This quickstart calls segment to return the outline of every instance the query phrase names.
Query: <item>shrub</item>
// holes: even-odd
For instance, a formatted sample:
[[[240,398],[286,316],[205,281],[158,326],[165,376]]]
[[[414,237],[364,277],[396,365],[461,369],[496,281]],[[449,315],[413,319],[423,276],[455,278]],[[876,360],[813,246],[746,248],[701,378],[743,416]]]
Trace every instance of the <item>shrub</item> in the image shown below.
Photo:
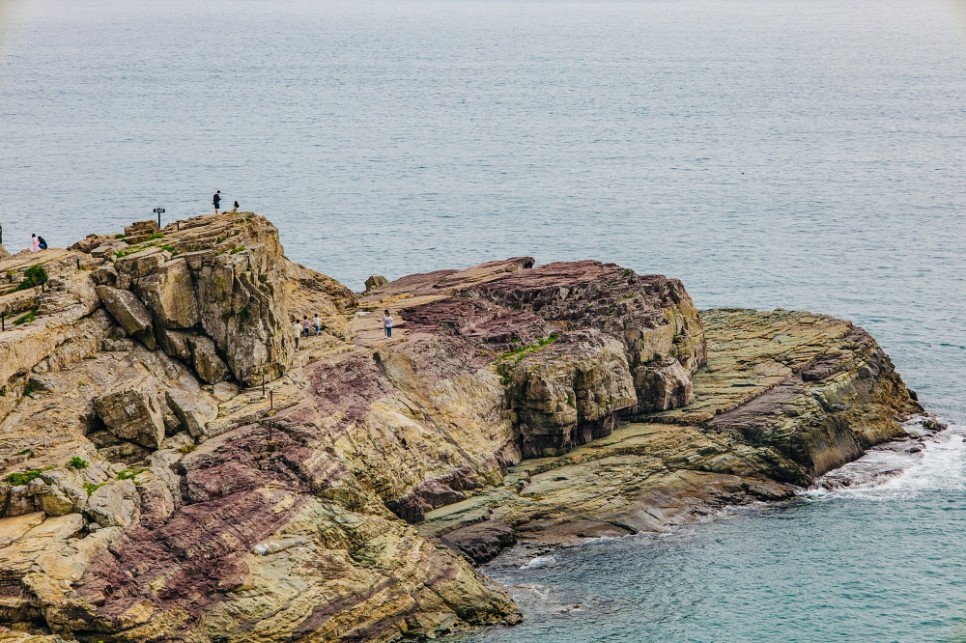
[[[87,468],[89,466],[89,462],[78,456],[73,456],[70,460],[68,464],[71,467],[78,470]]]
[[[18,286],[17,290],[24,290],[42,285],[48,281],[48,276],[43,267],[39,265],[28,267],[24,274],[24,278]]]
[[[11,473],[4,478],[6,482],[14,486],[20,486],[25,485],[38,478],[45,469],[31,469],[26,471]]]

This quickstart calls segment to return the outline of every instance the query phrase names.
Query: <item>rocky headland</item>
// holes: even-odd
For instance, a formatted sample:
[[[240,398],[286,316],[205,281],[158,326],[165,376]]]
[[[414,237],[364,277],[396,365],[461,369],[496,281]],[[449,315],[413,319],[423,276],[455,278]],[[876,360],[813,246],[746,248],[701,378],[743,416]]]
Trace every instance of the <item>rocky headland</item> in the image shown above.
[[[660,531],[710,515],[721,506],[789,497],[822,474],[856,458],[873,445],[906,437],[901,422],[922,410],[871,336],[848,322],[810,313],[721,310],[698,312],[680,281],[591,261],[537,265],[527,257],[401,278],[393,283],[374,276],[361,294],[285,258],[273,224],[252,212],[198,217],[166,226],[141,221],[114,235],[91,235],[70,248],[0,257],[0,508],[0,638],[43,641],[386,641],[427,638],[475,625],[517,622],[521,617],[508,592],[474,568],[513,544],[539,549],[596,537]],[[291,324],[318,312],[324,331],[296,343]],[[381,310],[389,308],[398,322],[393,339],[383,338]]]

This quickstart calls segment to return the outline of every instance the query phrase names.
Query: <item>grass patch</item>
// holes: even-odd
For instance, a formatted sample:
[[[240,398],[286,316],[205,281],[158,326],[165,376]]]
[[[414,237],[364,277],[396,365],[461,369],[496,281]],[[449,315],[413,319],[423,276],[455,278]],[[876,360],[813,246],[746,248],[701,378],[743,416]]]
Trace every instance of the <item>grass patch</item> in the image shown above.
[[[134,479],[138,475],[147,469],[139,467],[132,469],[124,469],[119,472],[116,476],[118,480],[123,480]]]
[[[151,240],[161,239],[164,238],[164,234],[160,232],[156,232],[149,236],[148,238],[149,242]]]
[[[502,355],[498,361],[507,361],[511,362],[515,365],[528,355],[534,352],[538,351],[555,342],[558,337],[558,333],[551,333],[548,337],[543,338],[532,344],[525,345],[520,348]]]
[[[117,233],[114,238],[117,239],[123,239],[125,238],[125,234],[123,233]]]
[[[89,466],[89,462],[78,456],[73,456],[68,463],[68,466],[78,470],[87,468]]]
[[[37,307],[35,307],[20,317],[14,320],[14,326],[20,326],[34,321],[36,317],[37,311]]]
[[[53,468],[54,467],[46,467],[42,469],[31,469],[26,471],[13,473],[9,474],[5,477],[5,481],[13,486],[20,486],[28,484],[42,475],[42,473]]]
[[[188,443],[181,446],[178,450],[181,454],[186,454],[194,452],[197,448],[197,445],[194,443]]]
[[[34,454],[32,448],[25,448],[18,452],[17,453],[16,455],[32,457]]]
[[[244,245],[240,245],[233,248],[229,253],[233,255],[242,252],[246,249]]]
[[[135,247],[124,250],[115,251],[115,258],[118,259],[134,254],[140,251],[146,249],[142,247]]]
[[[82,485],[89,496],[93,494],[96,490],[103,486],[107,484],[107,481],[100,483],[94,483],[86,482]]]

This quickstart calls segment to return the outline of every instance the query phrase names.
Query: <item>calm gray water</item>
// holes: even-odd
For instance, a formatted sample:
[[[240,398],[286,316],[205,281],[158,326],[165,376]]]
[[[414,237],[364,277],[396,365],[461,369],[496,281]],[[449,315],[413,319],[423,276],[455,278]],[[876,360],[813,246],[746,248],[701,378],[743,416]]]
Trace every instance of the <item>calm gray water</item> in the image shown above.
[[[114,231],[162,206],[170,219],[205,212],[215,189],[276,221],[289,256],[358,288],[368,274],[403,274],[527,253],[542,261],[592,257],[682,278],[699,306],[797,307],[849,317],[875,334],[928,407],[957,424],[966,420],[966,1],[642,0],[636,2],[453,0],[350,2],[271,0],[143,2],[0,0],[0,218],[7,248],[24,248],[33,231],[62,246],[92,231]],[[748,512],[664,538],[594,543],[546,561],[493,568],[527,606],[524,626],[481,634],[484,641],[965,641],[963,433],[955,428],[883,489],[807,495],[788,507]],[[563,614],[555,609],[572,602],[583,607]]]

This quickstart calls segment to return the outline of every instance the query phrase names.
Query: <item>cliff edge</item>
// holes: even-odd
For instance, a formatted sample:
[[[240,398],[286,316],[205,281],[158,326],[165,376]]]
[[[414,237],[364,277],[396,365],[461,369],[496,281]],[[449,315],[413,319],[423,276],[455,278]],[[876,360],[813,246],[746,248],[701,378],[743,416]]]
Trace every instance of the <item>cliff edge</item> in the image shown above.
[[[871,336],[848,322],[802,312],[697,311],[680,281],[592,261],[537,265],[528,257],[411,276],[389,283],[374,277],[362,295],[285,258],[273,224],[254,213],[227,213],[158,226],[142,221],[115,235],[92,235],[71,247],[0,258],[0,499],[0,624],[26,636],[105,641],[383,641],[434,636],[472,625],[516,622],[521,617],[507,592],[473,568],[515,542],[537,547],[568,544],[585,537],[663,530],[732,503],[782,498],[880,442],[904,437],[900,421],[921,410]],[[296,341],[292,323],[317,314],[323,330]],[[392,339],[383,336],[382,311],[389,308],[398,323]]]

